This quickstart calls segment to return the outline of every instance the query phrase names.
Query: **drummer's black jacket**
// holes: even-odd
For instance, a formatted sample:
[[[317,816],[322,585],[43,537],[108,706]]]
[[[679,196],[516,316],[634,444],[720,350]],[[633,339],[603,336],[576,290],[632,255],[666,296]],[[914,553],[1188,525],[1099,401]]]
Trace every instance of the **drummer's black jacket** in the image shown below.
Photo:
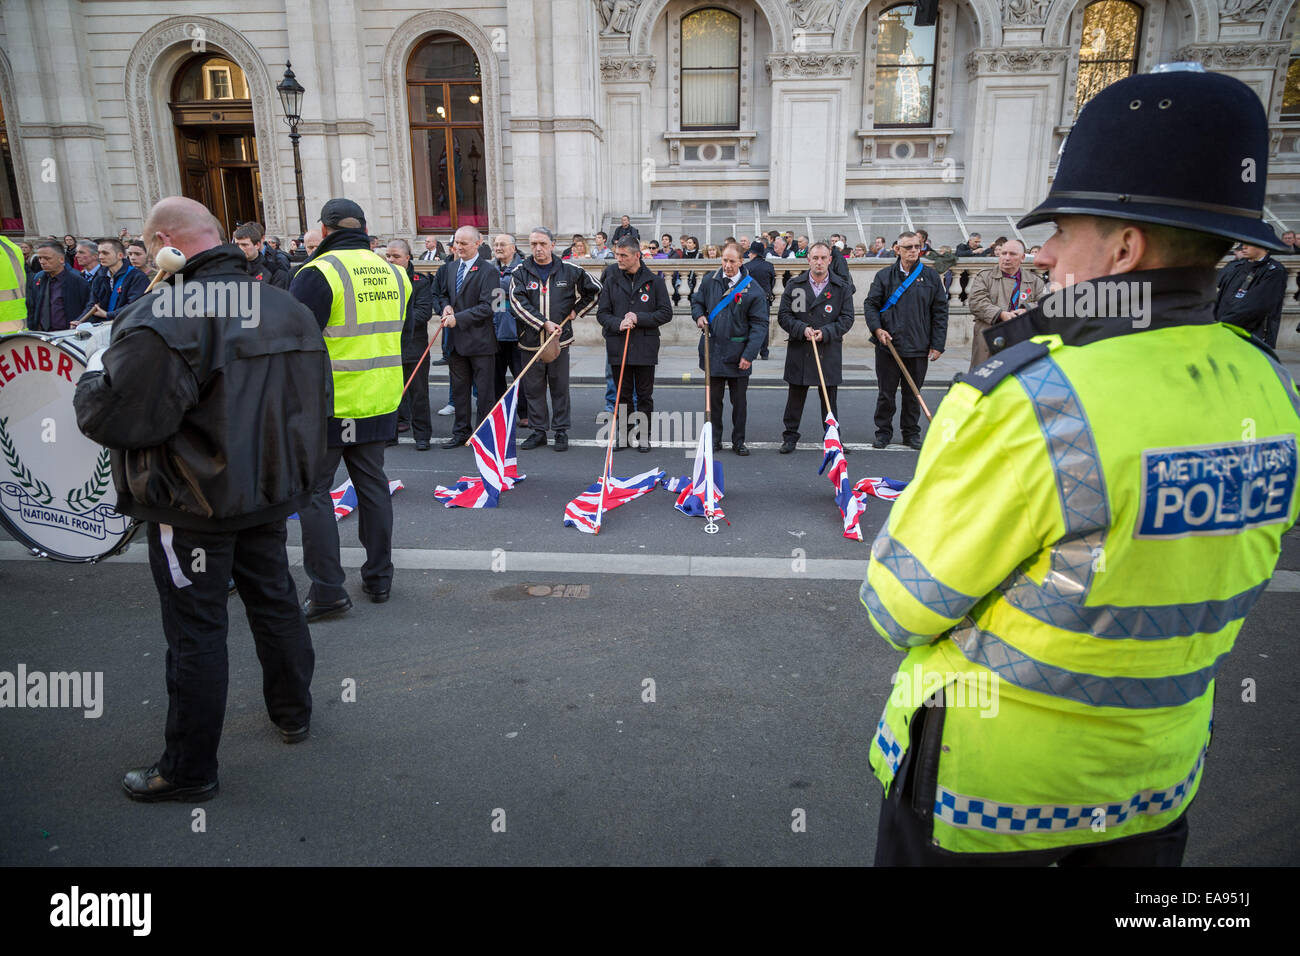
[[[78,382],[73,403],[81,432],[110,449],[119,511],[133,517],[197,531],[234,531],[282,519],[306,504],[325,462],[327,422],[332,411],[332,376],[323,337],[311,311],[286,292],[251,278],[237,246],[221,245],[195,255],[180,273],[182,293],[165,289],[120,309],[102,371],[86,372]]]

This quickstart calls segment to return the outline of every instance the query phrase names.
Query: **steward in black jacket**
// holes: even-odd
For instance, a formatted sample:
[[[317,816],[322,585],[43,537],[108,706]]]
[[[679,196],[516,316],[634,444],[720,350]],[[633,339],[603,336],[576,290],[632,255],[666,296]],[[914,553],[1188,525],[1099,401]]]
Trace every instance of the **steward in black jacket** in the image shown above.
[[[220,245],[193,256],[168,287],[119,311],[109,350],[103,353],[103,370],[82,375],[73,398],[79,427],[88,437],[111,449],[119,512],[141,519],[201,531],[234,531],[284,518],[306,504],[326,451],[326,425],[332,405],[332,378],[324,342],[311,312],[282,290],[255,284],[245,271],[243,254],[234,245]],[[198,318],[186,315],[198,286],[204,293],[205,314]],[[184,282],[183,309],[173,310],[179,279]]]
[[[672,310],[668,292],[663,279],[654,275],[642,262],[639,251],[632,255],[630,249],[618,247],[615,254],[624,254],[635,271],[626,272],[618,262],[607,267],[602,275],[597,317],[606,339],[607,353],[618,381],[618,368],[623,361],[625,338],[627,342],[626,367],[618,402],[631,410],[633,387],[636,394],[636,410],[648,416],[653,412],[653,382],[660,341],[659,327],[672,320]],[[645,452],[650,450],[647,430],[640,435],[639,450]],[[630,337],[622,326],[629,321]]]
[[[729,382],[733,407],[732,424],[733,450],[740,455],[749,454],[744,442],[746,430],[747,406],[746,395],[748,379],[767,334],[769,309],[767,297],[759,283],[741,269],[739,247],[729,244],[723,252],[724,267],[705,277],[691,299],[692,316],[702,329],[699,347],[700,369],[705,370],[705,336],[708,335],[708,366],[714,450],[721,448],[723,393]],[[736,271],[733,278],[726,274],[727,267],[734,264]],[[710,321],[716,307],[725,302],[723,306]]]
[[[1218,321],[1234,325],[1252,334],[1271,348],[1276,348],[1282,309],[1287,286],[1287,271],[1266,252],[1261,259],[1241,258],[1224,267],[1218,274],[1215,316]]]

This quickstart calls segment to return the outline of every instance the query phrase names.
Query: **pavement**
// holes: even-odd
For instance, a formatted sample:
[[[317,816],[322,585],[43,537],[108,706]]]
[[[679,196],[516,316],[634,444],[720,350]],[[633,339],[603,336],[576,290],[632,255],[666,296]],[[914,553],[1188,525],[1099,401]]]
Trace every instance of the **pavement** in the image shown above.
[[[391,601],[379,606],[362,601],[356,514],[339,524],[354,610],[311,626],[317,657],[311,739],[287,748],[266,717],[251,636],[237,597],[231,600],[229,704],[220,755],[220,789],[197,832],[193,805],[134,805],[120,791],[121,774],[160,755],[165,714],[164,642],[142,535],[124,554],[91,566],[32,559],[17,542],[0,541],[0,587],[6,598],[0,670],[103,672],[103,716],[67,709],[0,709],[0,863],[51,866],[125,865],[466,864],[864,865],[872,861],[881,792],[867,765],[868,745],[900,656],[869,629],[857,596],[871,541],[891,507],[873,499],[861,521],[867,543],[846,540],[820,460],[816,400],[810,397],[799,452],[777,455],[785,390],[770,373],[766,362],[750,390],[749,458],[722,451],[727,521],[716,535],[671,508],[671,494],[659,489],[610,513],[598,537],[562,527],[563,505],[599,475],[603,453],[594,419],[603,404],[603,367],[574,387],[573,448],[559,455],[549,446],[519,454],[524,481],[494,510],[443,509],[432,490],[474,470],[468,449],[417,451],[408,438],[387,453],[387,474],[406,483],[393,499],[396,572]],[[1286,535],[1278,573],[1248,619],[1217,681],[1214,743],[1192,815],[1186,863],[1224,866],[1300,863],[1300,758],[1291,740],[1300,688],[1289,676],[1300,670],[1300,534]],[[850,349],[851,379],[839,398],[851,476],[912,477],[917,453],[900,446],[872,451],[870,368]],[[656,408],[681,414],[682,430],[673,447],[615,455],[616,472],[627,477],[656,466],[678,476],[689,471],[701,389],[671,378],[691,371],[686,349],[663,356]],[[290,522],[291,558],[300,595],[306,591],[296,522]],[[596,369],[601,356],[575,353],[575,367]],[[450,434],[451,419],[435,416],[435,439]],[[926,389],[933,408],[945,389]]]

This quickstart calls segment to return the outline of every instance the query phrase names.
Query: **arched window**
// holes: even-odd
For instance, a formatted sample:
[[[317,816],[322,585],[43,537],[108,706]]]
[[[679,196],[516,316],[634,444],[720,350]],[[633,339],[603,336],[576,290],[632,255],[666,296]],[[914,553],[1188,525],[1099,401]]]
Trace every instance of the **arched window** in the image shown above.
[[[487,197],[481,77],[479,61],[467,42],[450,33],[433,33],[417,46],[411,55],[407,70],[407,84],[417,229],[422,232],[434,229],[453,229],[466,225],[487,227]]]
[[[250,97],[244,73],[237,64],[223,56],[194,57],[176,77],[173,98],[175,102],[186,103],[217,100],[222,101],[248,101]]]
[[[695,11],[681,20],[681,130],[739,130],[740,64],[740,45],[741,23],[738,16],[723,10],[710,8]]]
[[[1089,100],[1108,85],[1132,75],[1137,71],[1140,30],[1142,22],[1142,9],[1138,4],[1121,0],[1098,0],[1085,8],[1080,46],[1076,96],[1076,115]]]
[[[916,5],[909,3],[891,7],[880,13],[877,24],[877,35],[874,104],[874,124],[876,128],[926,127],[932,126],[936,39],[939,21],[930,26],[914,26]]]

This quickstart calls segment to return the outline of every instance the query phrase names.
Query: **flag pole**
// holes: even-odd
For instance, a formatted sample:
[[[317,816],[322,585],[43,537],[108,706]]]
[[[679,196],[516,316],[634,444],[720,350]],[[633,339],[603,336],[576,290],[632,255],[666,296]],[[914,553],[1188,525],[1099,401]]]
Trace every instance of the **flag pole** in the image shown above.
[[[625,342],[620,367],[615,403],[614,417],[611,423],[610,439],[607,448],[604,469],[601,480],[601,491],[594,533],[598,534],[601,526],[601,522],[608,478],[612,465],[612,455],[613,445],[617,432],[618,410],[620,403],[623,378],[630,337],[631,327],[625,331]]]
[[[903,374],[903,375],[918,401],[928,420],[932,421],[933,417],[913,379],[902,361],[894,346],[891,338],[886,344]]]
[[[705,511],[706,523],[703,530],[708,534],[716,534],[719,529],[713,516],[714,506],[713,462],[712,457],[714,440],[711,430],[711,368],[709,346],[711,335],[711,323],[707,323],[704,331],[704,354],[706,397],[706,418],[709,429],[709,447],[705,450],[707,465],[705,475]]]
[[[571,320],[572,314],[561,321],[557,329],[546,342],[542,343],[532,358],[514,378],[510,385],[486,415],[483,421],[487,421],[505,399],[511,390],[521,383],[527,372],[540,357],[546,346],[555,338],[561,334],[564,325]],[[463,446],[467,447],[471,444],[473,432],[471,438],[466,440]],[[483,427],[481,422],[479,427]]]
[[[820,385],[822,400],[827,412],[828,417],[832,414],[832,410],[819,356],[816,339],[810,339],[816,364]]]
[[[416,362],[416,366],[404,386],[402,394],[405,395],[424,360],[428,355],[432,346],[441,334],[443,328],[440,324],[436,333],[429,341],[424,352],[418,361]]]

